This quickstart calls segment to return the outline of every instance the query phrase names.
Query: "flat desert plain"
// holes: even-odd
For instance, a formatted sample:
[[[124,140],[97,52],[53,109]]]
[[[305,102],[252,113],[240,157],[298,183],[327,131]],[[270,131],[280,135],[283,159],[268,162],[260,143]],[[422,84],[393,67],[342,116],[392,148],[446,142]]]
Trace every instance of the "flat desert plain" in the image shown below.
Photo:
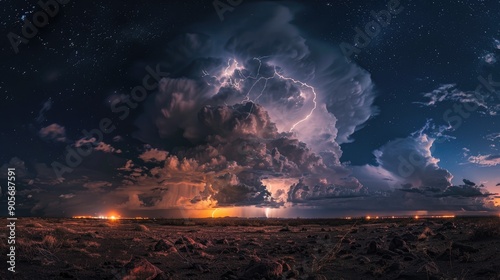
[[[230,218],[198,219],[114,220],[21,218],[17,221],[16,236],[16,274],[11,274],[3,264],[0,274],[1,279],[245,279],[466,279],[500,279],[500,217],[456,217],[444,219],[417,219],[413,218],[369,220],[363,219],[339,220],[279,219],[234,219]],[[1,233],[3,260],[7,253],[7,229]]]

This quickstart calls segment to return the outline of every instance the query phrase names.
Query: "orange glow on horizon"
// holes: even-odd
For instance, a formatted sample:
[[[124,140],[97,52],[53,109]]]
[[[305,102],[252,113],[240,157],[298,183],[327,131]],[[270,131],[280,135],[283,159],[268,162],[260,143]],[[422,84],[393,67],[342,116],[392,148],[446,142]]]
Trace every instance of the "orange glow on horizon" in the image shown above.
[[[239,215],[235,215],[235,213],[232,208],[216,208],[212,213],[212,218],[232,217],[237,216]]]
[[[500,197],[496,198],[494,198],[493,203],[494,201],[494,206],[500,206]]]

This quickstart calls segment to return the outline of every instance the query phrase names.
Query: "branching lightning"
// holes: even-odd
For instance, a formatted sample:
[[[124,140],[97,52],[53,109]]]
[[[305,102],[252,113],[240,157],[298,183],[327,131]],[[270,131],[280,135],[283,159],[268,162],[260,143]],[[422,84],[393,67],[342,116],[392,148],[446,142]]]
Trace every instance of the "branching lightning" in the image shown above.
[[[289,131],[292,132],[293,129],[299,124],[305,121],[310,118],[314,111],[317,107],[317,100],[316,102],[317,96],[314,87],[311,86],[301,81],[293,79],[294,78],[285,77],[277,72],[275,66],[275,75],[276,75],[282,79],[291,81],[294,83],[299,84],[304,87],[309,88],[313,94],[313,103],[314,105],[308,115],[307,115],[302,119],[297,122],[291,127]]]
[[[268,77],[261,76],[260,72],[262,64],[262,57],[256,57],[252,60],[257,60],[259,64],[255,76],[249,75],[247,76],[241,71],[246,70],[235,58],[228,59],[227,64],[223,71],[217,75],[213,75],[202,69],[202,77],[209,76],[218,82],[218,90],[223,87],[231,87],[241,92],[243,83],[244,82],[249,79],[255,80],[246,93],[244,98],[241,103],[251,102],[254,104],[264,93],[267,87],[268,81],[272,79],[277,78],[296,84],[303,88],[307,88],[313,95],[312,101],[313,103],[313,107],[305,117],[293,124],[289,130],[291,133],[296,127],[296,126],[309,119],[317,107],[317,94],[314,87],[306,83],[284,75],[279,72],[276,66],[274,66],[274,71],[272,75]],[[250,94],[256,85],[263,80],[264,84],[260,92],[254,100],[250,99]],[[251,110],[248,115],[250,117]],[[213,84],[206,82],[210,85]],[[301,95],[302,91],[300,91]]]

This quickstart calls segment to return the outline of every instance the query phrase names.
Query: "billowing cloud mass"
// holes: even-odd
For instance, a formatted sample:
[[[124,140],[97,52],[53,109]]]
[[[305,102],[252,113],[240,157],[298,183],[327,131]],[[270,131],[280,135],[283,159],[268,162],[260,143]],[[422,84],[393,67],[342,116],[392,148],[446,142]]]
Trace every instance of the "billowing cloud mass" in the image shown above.
[[[432,156],[430,149],[434,141],[434,139],[425,134],[420,135],[413,135],[406,138],[395,139],[389,142],[374,152],[378,166],[367,165],[353,168],[355,176],[365,185],[382,192],[393,191],[397,189],[422,189],[432,188],[438,191],[443,191],[451,185],[452,175],[445,169],[438,167],[439,160]]]
[[[59,142],[65,142],[66,140],[66,132],[64,127],[58,124],[54,123],[46,127],[41,128],[39,132],[39,136],[43,139],[48,141]]]
[[[315,151],[329,151],[338,158],[341,154],[338,144],[348,142],[351,134],[377,112],[372,104],[375,96],[369,73],[354,64],[347,63],[339,51],[309,38],[305,38],[291,22],[295,18],[290,9],[275,4],[267,3],[253,6],[249,9],[259,9],[259,17],[255,21],[222,26],[212,29],[204,27],[207,32],[185,34],[170,44],[166,51],[169,55],[163,63],[168,71],[179,77],[166,79],[161,86],[161,93],[155,96],[155,100],[150,100],[148,114],[138,121],[138,126],[142,128],[137,134],[138,138],[151,142],[159,139],[151,139],[153,134],[159,134],[160,140],[179,135],[194,143],[207,136],[199,129],[196,115],[190,112],[197,112],[205,105],[219,105],[240,103],[252,101],[263,106],[281,133],[292,129],[295,137],[306,143]],[[305,117],[309,120],[301,122]]]
[[[438,166],[439,160],[433,157],[431,153],[431,149],[434,139],[425,134],[421,134],[402,139],[397,139],[388,143],[375,152],[378,164],[383,168],[400,178],[403,184],[418,188],[425,187],[429,187],[436,188],[440,190],[444,190],[451,185],[452,175],[446,170]]]
[[[413,133],[409,137],[392,140],[374,152],[378,166],[367,165],[353,168],[354,174],[363,185],[370,186],[371,193],[376,193],[380,195],[374,200],[381,204],[385,201],[398,211],[424,209],[430,211],[434,210],[457,209],[478,211],[489,209],[485,205],[489,203],[489,198],[494,195],[482,189],[483,185],[478,186],[467,179],[463,179],[464,185],[455,186],[451,184],[452,174],[447,170],[439,166],[439,160],[432,155],[431,149],[436,139],[425,133],[432,127],[428,123],[422,129]],[[472,201],[463,200],[466,198]]]
[[[213,30],[203,26],[204,32],[193,32],[181,36],[169,44],[163,66],[172,76],[161,80],[158,91],[146,101],[144,113],[135,121],[138,129],[134,136],[154,147],[139,156],[143,161],[159,163],[165,161],[164,165],[151,170],[134,169],[133,176],[126,177],[135,185],[175,173],[177,162],[188,176],[180,175],[174,181],[171,177],[160,186],[168,190],[161,199],[148,199],[154,195],[141,194],[130,199],[144,206],[144,198],[156,207],[203,204],[212,205],[257,205],[278,206],[286,202],[304,202],[335,197],[360,196],[365,191],[361,185],[339,161],[342,153],[339,145],[350,141],[350,135],[376,113],[373,103],[375,96],[369,73],[354,64],[347,63],[339,51],[303,36],[291,22],[295,17],[289,8],[268,3],[252,7],[259,8],[259,19],[251,23],[220,26]],[[297,183],[280,190],[281,196],[268,191],[275,187],[262,184],[262,178],[297,178]],[[173,154],[165,152],[160,154],[160,150],[170,151],[175,145],[184,147]]]

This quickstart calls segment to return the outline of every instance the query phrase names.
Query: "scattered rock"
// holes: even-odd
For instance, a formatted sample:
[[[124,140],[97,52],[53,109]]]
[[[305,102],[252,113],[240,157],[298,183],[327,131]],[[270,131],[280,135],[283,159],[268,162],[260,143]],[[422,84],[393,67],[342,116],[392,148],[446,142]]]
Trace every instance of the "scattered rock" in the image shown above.
[[[244,270],[242,274],[242,278],[255,279],[270,278],[272,279],[280,277],[283,273],[283,266],[279,263],[275,261],[271,260],[264,259],[259,261],[251,260],[248,266]]]
[[[455,224],[452,222],[447,222],[443,224],[439,229],[440,231],[445,230],[450,230],[455,229],[457,228]]]
[[[131,261],[124,266],[124,274],[122,279],[145,279],[152,280],[163,272],[144,258],[138,257],[134,257]]]
[[[418,240],[421,241],[427,240],[429,236],[430,236],[434,235],[433,231],[428,227],[426,227],[422,233],[418,236]]]
[[[287,272],[292,270],[292,266],[291,266],[284,260],[279,260],[281,261],[277,261],[282,265],[283,269],[283,272]]]
[[[175,243],[176,244],[188,244],[193,245],[197,242],[195,241],[193,241],[195,240],[191,238],[186,236],[183,236],[179,238]]]
[[[210,240],[206,239],[203,239],[202,241],[201,239],[199,243],[208,247],[209,246],[213,246],[213,244]]]
[[[239,252],[239,248],[235,246],[230,247],[226,248],[220,253],[226,254],[237,253]]]
[[[391,240],[391,241],[389,245],[389,250],[393,251],[398,250],[405,251],[403,252],[408,252],[409,250],[409,249],[406,243],[401,237],[397,236]]]
[[[246,244],[244,245],[249,246],[262,247],[262,244],[254,241],[251,241]]]
[[[364,256],[358,256],[356,259],[356,261],[360,264],[367,264],[371,262],[371,261],[368,257]]]
[[[212,255],[204,252],[202,251],[196,251],[195,254],[200,256],[201,257],[205,259],[212,260],[216,259],[214,258],[216,257]]]
[[[291,231],[289,227],[287,226],[286,226],[282,228],[278,231],[281,232],[287,232]]]
[[[215,239],[215,244],[221,244],[228,245],[229,243],[227,239],[223,238],[224,239]]]
[[[436,263],[432,262],[428,262],[419,270],[426,270],[424,271],[428,274],[426,275],[435,275],[440,273],[439,268]]]
[[[199,249],[197,250],[202,250],[207,248],[208,247],[204,245],[195,241],[195,240],[191,238],[186,236],[182,236],[182,237],[177,240],[176,240],[175,244],[179,245],[182,244],[186,246],[181,247],[182,250],[185,250],[185,247],[190,250]]]
[[[154,247],[154,251],[159,252],[159,251],[163,251],[172,252],[177,251],[175,247],[170,241],[161,239],[156,243]]]

